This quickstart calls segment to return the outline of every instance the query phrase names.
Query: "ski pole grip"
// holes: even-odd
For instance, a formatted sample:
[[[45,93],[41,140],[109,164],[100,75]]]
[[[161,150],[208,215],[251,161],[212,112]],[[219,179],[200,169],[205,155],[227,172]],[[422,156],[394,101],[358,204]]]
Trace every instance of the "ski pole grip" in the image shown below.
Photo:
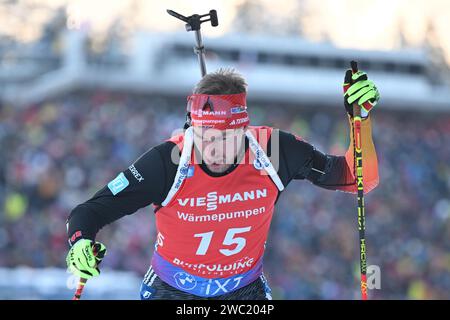
[[[361,109],[355,101],[353,104],[353,115],[357,117],[361,117]],[[353,60],[350,62],[351,70],[352,68],[352,72],[354,75],[357,71],[358,73],[358,66],[357,61]]]
[[[357,72],[358,72],[358,66],[356,61],[354,60],[353,59],[350,63],[353,74]]]

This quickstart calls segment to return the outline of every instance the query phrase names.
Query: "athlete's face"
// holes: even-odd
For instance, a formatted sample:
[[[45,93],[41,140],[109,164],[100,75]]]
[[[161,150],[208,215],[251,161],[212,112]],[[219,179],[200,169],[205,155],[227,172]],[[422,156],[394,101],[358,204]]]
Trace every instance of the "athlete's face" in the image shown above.
[[[210,128],[208,129],[200,127],[194,127],[194,142],[198,151],[201,151],[201,158],[210,171],[217,173],[221,173],[225,171],[233,164],[236,157],[243,145],[245,129],[243,128],[235,129],[219,130]]]

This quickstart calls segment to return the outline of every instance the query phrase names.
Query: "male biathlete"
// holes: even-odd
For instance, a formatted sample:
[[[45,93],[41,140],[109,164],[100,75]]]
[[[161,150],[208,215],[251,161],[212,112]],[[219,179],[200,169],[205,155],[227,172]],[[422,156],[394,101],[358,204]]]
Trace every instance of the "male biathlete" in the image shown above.
[[[270,127],[250,126],[246,102],[247,85],[244,78],[232,69],[220,69],[216,72],[205,75],[196,86],[187,103],[188,119],[182,132],[149,150],[100,190],[90,199],[74,208],[69,217],[67,224],[70,247],[66,264],[74,274],[87,279],[100,274],[98,266],[106,251],[104,244],[96,243],[100,253],[94,255],[93,248],[97,232],[104,226],[151,204],[154,206],[157,232],[152,260],[141,287],[140,299],[271,299],[270,289],[263,273],[263,254],[275,204],[281,193],[293,179],[305,179],[322,188],[356,193],[354,145],[352,130],[353,102],[361,106],[362,120],[364,192],[369,192],[378,185],[378,168],[376,151],[372,139],[369,111],[377,104],[380,96],[376,87],[361,70],[354,74],[347,69],[344,84],[344,101],[350,126],[350,143],[346,154],[342,156],[324,154],[298,136]]]

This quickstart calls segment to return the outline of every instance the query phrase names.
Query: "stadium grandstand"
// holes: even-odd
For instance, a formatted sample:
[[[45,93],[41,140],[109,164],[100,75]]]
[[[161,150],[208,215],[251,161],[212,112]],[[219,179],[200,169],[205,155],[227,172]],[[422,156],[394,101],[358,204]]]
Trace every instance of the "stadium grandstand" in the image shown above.
[[[2,39],[0,45],[0,299],[70,299],[74,289],[73,277],[65,270],[65,258],[68,247],[65,222],[70,211],[79,203],[85,200],[151,147],[170,137],[173,131],[183,127],[187,97],[200,77],[192,41],[186,33],[136,33],[126,39],[110,36],[100,46],[81,30],[67,30],[27,44]],[[317,43],[298,38],[229,34],[221,37],[204,39],[207,50],[207,66],[209,71],[228,66],[235,68],[245,76],[249,85],[248,105],[253,125],[271,125],[299,135],[324,152],[342,154],[346,151],[349,137],[341,85],[350,60],[355,59],[377,84],[383,98],[373,115],[373,135],[379,158],[380,186],[366,197],[368,258],[369,264],[380,266],[382,271],[381,290],[371,290],[373,299],[450,299],[450,94],[448,66],[435,64],[425,48],[393,51],[363,51],[337,48],[328,43]],[[304,181],[296,181],[282,195],[274,215],[265,258],[265,266],[275,299],[358,299],[358,235],[356,231],[356,200],[353,195],[319,189]],[[156,236],[152,208],[145,209],[104,228],[98,238],[108,245],[109,252],[102,265],[102,276],[92,280],[86,290],[86,299],[138,299],[140,282],[148,266]]]

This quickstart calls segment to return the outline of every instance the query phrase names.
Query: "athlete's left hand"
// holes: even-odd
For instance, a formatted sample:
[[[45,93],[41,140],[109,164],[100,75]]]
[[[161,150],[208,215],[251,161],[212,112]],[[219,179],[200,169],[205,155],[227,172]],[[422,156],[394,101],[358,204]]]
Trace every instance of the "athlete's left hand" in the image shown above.
[[[353,118],[353,108],[352,104],[357,103],[361,108],[361,118],[367,118],[369,113],[378,102],[380,98],[380,95],[377,88],[373,82],[374,81],[369,80],[366,73],[359,71],[353,74],[351,69],[347,70],[345,75],[343,87],[344,91],[344,103],[348,114]]]

